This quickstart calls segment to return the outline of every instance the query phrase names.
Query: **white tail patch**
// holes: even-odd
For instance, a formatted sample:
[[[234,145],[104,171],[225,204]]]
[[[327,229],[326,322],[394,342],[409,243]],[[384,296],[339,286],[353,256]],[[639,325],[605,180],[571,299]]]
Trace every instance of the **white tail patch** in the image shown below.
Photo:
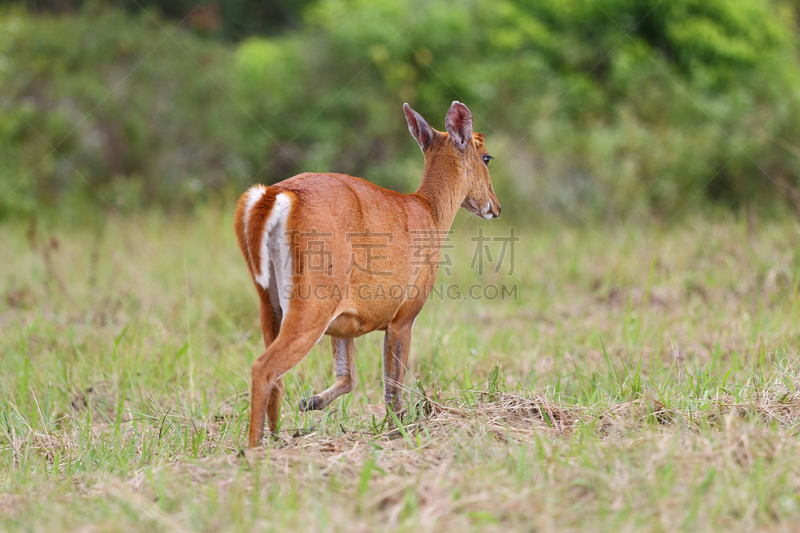
[[[265,224],[259,250],[261,259],[260,268],[255,277],[255,281],[264,288],[269,290],[271,281],[276,288],[280,307],[284,316],[288,305],[288,299],[285,288],[291,282],[292,263],[289,254],[289,244],[285,236],[286,224],[291,208],[291,197],[285,193],[281,193],[276,196],[275,201]],[[274,280],[270,279],[271,271],[276,275]]]
[[[251,188],[247,192],[247,198],[245,202],[245,207],[243,216],[244,220],[244,233],[245,243],[249,243],[248,227],[252,210],[255,205],[263,196],[267,188],[259,184]],[[252,270],[255,272],[255,265],[250,251],[249,244],[245,246]]]

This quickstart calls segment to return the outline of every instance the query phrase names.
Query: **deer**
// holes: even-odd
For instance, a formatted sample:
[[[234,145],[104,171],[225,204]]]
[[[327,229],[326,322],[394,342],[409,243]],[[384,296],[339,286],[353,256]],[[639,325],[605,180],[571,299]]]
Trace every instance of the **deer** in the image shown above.
[[[260,301],[260,318],[265,350],[252,364],[249,422],[247,448],[255,448],[263,444],[265,417],[272,435],[277,436],[285,375],[303,359],[325,334],[331,337],[335,382],[330,388],[300,401],[299,411],[322,410],[341,395],[351,392],[356,384],[355,338],[374,331],[385,331],[383,353],[384,398],[387,409],[399,414],[403,410],[402,389],[415,321],[434,286],[442,243],[461,207],[483,219],[499,217],[501,210],[487,167],[491,158],[484,146],[484,135],[473,131],[473,117],[466,105],[454,100],[445,117],[446,132],[437,131],[406,103],[403,108],[409,131],[419,145],[424,157],[423,177],[417,191],[404,195],[349,175],[334,173],[302,173],[270,186],[254,185],[239,198],[234,218],[235,233]]]

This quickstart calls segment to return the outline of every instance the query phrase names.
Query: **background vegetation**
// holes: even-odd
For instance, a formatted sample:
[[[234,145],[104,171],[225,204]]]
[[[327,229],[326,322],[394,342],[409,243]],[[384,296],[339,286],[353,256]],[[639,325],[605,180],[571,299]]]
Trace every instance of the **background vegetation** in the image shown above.
[[[182,208],[209,199],[228,201],[253,181],[273,183],[301,171],[337,171],[363,176],[379,184],[407,191],[414,188],[420,176],[420,157],[405,131],[400,105],[407,100],[440,130],[448,103],[456,98],[469,104],[495,158],[494,176],[508,213],[616,217],[650,213],[669,218],[695,199],[770,211],[800,203],[800,79],[797,48],[798,3],[788,1],[608,0],[565,2],[510,0],[363,1],[323,0],[304,2],[113,2],[56,0],[0,3],[0,184],[2,216],[92,201],[124,209],[146,204]]]
[[[0,0],[0,531],[614,531],[787,531],[800,521],[800,369],[800,236],[796,216],[800,202],[800,84],[797,0],[378,0],[374,1]],[[405,192],[417,187],[423,162],[399,109],[406,100],[440,129],[452,99],[468,103],[493,155],[492,176],[504,210],[496,222],[459,215],[454,225],[452,273],[439,272],[441,284],[515,286],[512,300],[439,298],[428,303],[415,326],[405,396],[409,410],[403,420],[388,419],[382,404],[380,334],[357,339],[358,388],[323,412],[298,413],[298,400],[332,383],[330,352],[324,340],[287,377],[280,438],[240,455],[248,417],[249,364],[262,351],[256,296],[231,231],[233,201],[252,182],[272,183],[304,170],[348,172]],[[472,269],[475,233],[506,237],[513,226],[517,236],[514,270]]]

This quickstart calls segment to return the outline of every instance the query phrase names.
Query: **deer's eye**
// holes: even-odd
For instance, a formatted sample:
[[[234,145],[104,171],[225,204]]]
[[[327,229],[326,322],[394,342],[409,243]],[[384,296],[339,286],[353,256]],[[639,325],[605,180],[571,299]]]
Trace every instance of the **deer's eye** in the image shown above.
[[[490,160],[494,158],[486,153],[484,156],[483,154],[483,162],[488,166]]]

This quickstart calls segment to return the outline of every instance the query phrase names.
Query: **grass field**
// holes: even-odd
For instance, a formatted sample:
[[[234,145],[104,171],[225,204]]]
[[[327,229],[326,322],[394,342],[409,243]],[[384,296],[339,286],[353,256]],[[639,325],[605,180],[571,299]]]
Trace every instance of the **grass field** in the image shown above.
[[[244,456],[250,364],[261,349],[256,296],[235,243],[230,217],[211,210],[183,219],[150,214],[123,220],[116,216],[91,230],[5,224],[0,246],[0,531],[571,531],[791,531],[800,523],[800,371],[797,352],[800,345],[800,226],[796,222],[689,216],[666,225],[518,229],[513,273],[488,269],[481,278],[470,268],[478,226],[491,236],[509,235],[507,222],[458,217],[455,227],[452,276],[437,281],[466,287],[474,283],[517,285],[516,299],[438,299],[427,304],[415,326],[407,387],[408,414],[398,425],[386,420],[382,400],[380,333],[356,340],[359,384],[324,412],[297,413],[298,400],[333,383],[332,362],[327,338],[287,376],[280,439]]]

